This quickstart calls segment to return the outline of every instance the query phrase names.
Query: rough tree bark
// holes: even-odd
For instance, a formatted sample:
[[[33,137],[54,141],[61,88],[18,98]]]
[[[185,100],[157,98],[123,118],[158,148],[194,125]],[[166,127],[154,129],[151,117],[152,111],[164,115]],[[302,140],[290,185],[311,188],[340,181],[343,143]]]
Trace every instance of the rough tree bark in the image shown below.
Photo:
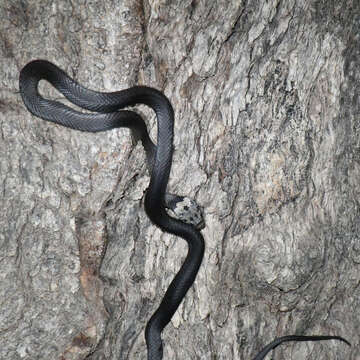
[[[0,199],[0,359],[145,359],[144,327],[187,252],[184,241],[163,234],[150,223],[143,210],[144,193],[149,179],[141,146],[133,146],[127,129],[92,135],[77,132],[37,120],[26,111],[18,93],[18,71],[31,59],[42,58],[56,63],[86,87],[111,92],[141,83],[164,91],[174,106],[176,117],[174,162],[169,186],[172,192],[194,197],[204,208],[207,227],[203,230],[207,251],[196,282],[164,333],[165,359],[249,359],[274,337],[289,334],[340,334],[354,343],[351,349],[339,342],[286,344],[275,350],[274,359],[359,359],[360,242],[359,237],[360,125],[359,121],[360,9],[359,0],[241,0],[126,0],[122,1],[82,0],[2,0],[0,4],[0,132]],[[157,127],[154,116],[146,107],[136,107],[147,120],[153,136]],[[61,97],[45,83],[41,91],[49,97]]]

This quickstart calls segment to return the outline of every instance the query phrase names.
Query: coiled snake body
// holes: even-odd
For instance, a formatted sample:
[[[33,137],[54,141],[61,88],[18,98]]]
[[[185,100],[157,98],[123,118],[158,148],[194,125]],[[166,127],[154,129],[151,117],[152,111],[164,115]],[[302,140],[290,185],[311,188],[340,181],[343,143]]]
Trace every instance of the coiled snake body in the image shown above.
[[[26,65],[21,71],[19,82],[20,92],[25,105],[31,113],[45,120],[78,130],[89,132],[97,132],[122,127],[130,128],[135,139],[141,140],[146,152],[148,167],[151,174],[150,181],[145,198],[145,211],[151,221],[163,231],[183,238],[188,243],[188,253],[184,262],[168,288],[158,308],[147,324],[145,334],[148,352],[148,360],[161,360],[163,355],[161,332],[171,319],[188,290],[192,286],[202,261],[204,250],[204,239],[196,226],[174,218],[168,215],[166,208],[179,202],[179,197],[165,193],[167,185],[172,162],[173,146],[173,133],[174,113],[170,102],[162,93],[155,89],[143,86],[137,86],[121,91],[109,93],[94,92],[81,86],[55,65],[45,60],[35,60]],[[38,84],[41,79],[47,80],[69,100],[76,105],[96,113],[84,113],[78,112],[56,101],[45,99],[38,93]],[[137,104],[146,104],[154,110],[157,118],[157,142],[156,146],[152,143],[143,120],[137,113],[120,109]],[[293,335],[277,339],[265,347],[253,360],[262,360],[268,352],[284,341],[310,341],[336,339],[347,342],[344,338],[336,336],[297,336]],[[200,222],[196,219],[195,224],[201,227]]]

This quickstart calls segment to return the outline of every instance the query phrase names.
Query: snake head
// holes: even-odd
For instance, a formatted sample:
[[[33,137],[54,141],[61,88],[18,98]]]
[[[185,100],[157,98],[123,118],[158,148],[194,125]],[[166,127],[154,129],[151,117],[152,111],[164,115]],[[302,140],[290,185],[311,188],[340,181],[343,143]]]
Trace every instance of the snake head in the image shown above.
[[[170,194],[165,194],[165,205],[170,216],[171,216],[181,221],[194,226],[199,230],[203,229],[205,227],[205,223],[203,214],[203,210],[194,200],[187,197]]]

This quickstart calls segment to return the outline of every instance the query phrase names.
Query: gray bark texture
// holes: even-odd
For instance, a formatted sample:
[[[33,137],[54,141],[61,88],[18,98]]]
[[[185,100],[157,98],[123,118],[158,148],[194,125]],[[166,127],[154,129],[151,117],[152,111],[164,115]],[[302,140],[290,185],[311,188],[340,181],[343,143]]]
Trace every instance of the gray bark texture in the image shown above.
[[[288,343],[274,350],[273,359],[360,359],[359,337],[360,327],[360,186],[360,0],[110,0],[0,0],[0,16],[0,359],[115,360],[146,358],[144,328],[187,253],[185,241],[163,233],[149,222],[143,208],[144,195],[149,180],[142,146],[133,144],[127,128],[96,134],[82,133],[39,120],[28,113],[18,93],[19,70],[32,59],[46,59],[55,63],[84,86],[99,91],[117,91],[137,84],[155,87],[167,94],[175,110],[175,151],[169,191],[194,198],[204,208],[206,227],[202,232],[206,242],[205,257],[195,283],[164,333],[164,359],[181,360],[250,359],[266,344],[278,336],[293,334],[328,334],[344,336],[354,344],[351,348],[340,342]],[[135,107],[147,120],[152,137],[156,139],[156,118],[146,106]],[[41,83],[42,95],[61,100],[62,96],[46,83]]]

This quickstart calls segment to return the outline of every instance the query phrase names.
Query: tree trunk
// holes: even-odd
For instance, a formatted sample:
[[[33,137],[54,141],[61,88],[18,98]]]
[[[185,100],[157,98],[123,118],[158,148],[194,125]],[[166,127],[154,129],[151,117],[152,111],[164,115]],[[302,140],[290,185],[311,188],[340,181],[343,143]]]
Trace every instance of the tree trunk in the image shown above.
[[[164,359],[252,359],[258,351],[275,337],[291,334],[327,334],[343,336],[353,343],[352,349],[340,342],[290,343],[275,349],[274,359],[359,359],[360,297],[359,185],[360,173],[360,74],[360,4],[358,0],[339,1],[331,0],[236,0],[177,0],[71,1],[3,0],[0,5],[0,118],[1,250],[0,273],[0,359],[118,360],[147,358],[143,330],[188,251],[183,240],[163,233],[149,222],[142,205],[149,178],[142,146],[132,144],[129,130],[123,129],[96,134],[82,133],[39,120],[26,111],[18,92],[18,72],[29,61],[37,58],[52,61],[89,89],[112,92],[138,84],[158,88],[168,96],[175,110],[175,150],[169,191],[194,198],[204,208],[206,252],[198,277],[170,324],[163,331]],[[142,105],[135,109],[145,117],[155,140],[156,122],[154,114]],[[41,91],[47,98],[61,98],[48,84],[41,84]]]

